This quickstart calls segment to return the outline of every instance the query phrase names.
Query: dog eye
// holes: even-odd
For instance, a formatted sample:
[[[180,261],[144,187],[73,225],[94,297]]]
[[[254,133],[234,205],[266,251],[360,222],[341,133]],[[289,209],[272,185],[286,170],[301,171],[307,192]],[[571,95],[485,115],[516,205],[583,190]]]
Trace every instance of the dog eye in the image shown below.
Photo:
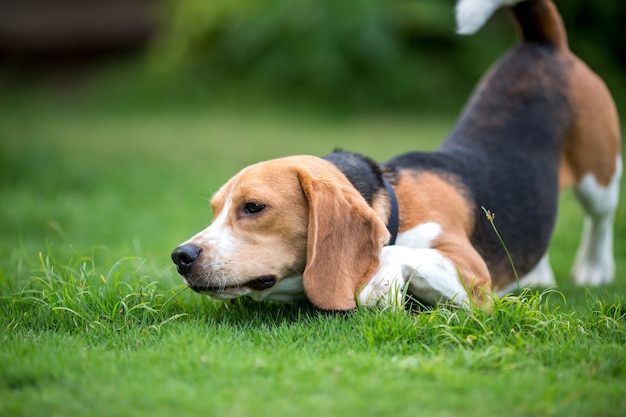
[[[265,208],[265,205],[260,203],[250,202],[252,203],[246,203],[243,208],[243,211],[247,214],[253,214],[257,213],[261,211]]]

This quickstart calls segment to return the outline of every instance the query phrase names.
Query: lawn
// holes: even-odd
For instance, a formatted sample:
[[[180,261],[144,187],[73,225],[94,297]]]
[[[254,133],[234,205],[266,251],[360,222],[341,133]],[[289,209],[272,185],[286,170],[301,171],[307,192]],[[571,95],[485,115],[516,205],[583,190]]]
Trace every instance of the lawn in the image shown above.
[[[47,416],[89,415],[94,416],[178,415],[237,416],[323,415],[328,416],[407,415],[452,416],[626,416],[626,207],[620,207],[616,221],[617,282],[601,288],[580,289],[571,285],[568,275],[581,227],[582,214],[570,193],[565,193],[550,256],[560,285],[557,291],[526,293],[495,302],[493,312],[440,307],[422,311],[365,310],[343,314],[320,313],[306,304],[283,305],[248,301],[220,303],[185,290],[168,257],[173,247],[210,222],[209,197],[220,185],[243,166],[260,160],[294,154],[322,155],[339,146],[383,160],[404,150],[433,148],[445,135],[455,116],[340,115],[262,102],[205,100],[151,102],[94,91],[67,95],[12,91],[0,105],[0,415]]]

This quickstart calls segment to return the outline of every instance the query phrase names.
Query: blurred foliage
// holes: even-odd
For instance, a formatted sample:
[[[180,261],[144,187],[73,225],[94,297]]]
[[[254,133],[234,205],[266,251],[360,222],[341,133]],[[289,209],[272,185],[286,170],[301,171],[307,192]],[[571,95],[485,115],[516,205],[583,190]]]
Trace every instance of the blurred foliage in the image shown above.
[[[501,11],[474,37],[461,37],[455,34],[454,15],[454,0],[203,0],[172,0],[163,11],[165,29],[154,50],[159,65],[178,71],[185,68],[212,86],[237,85],[246,89],[259,88],[280,96],[300,96],[340,106],[449,108],[453,105],[455,109],[490,63],[515,41],[514,28],[507,13]],[[568,26],[577,28],[570,33],[570,39],[575,38],[575,51],[581,51],[584,59],[610,80],[623,78],[621,68],[626,59],[626,45],[620,38],[621,23],[626,15],[626,3],[612,0],[570,0],[557,2]]]

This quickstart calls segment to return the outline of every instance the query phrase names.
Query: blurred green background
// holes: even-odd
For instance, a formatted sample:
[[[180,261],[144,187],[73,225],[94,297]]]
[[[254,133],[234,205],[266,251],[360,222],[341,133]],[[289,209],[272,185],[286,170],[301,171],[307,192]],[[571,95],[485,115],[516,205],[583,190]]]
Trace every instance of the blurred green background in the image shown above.
[[[298,102],[345,112],[369,110],[395,112],[416,111],[456,113],[479,76],[515,39],[515,30],[507,11],[500,11],[476,36],[462,37],[454,34],[454,0],[91,0],[6,0],[0,3],[0,87],[13,88],[43,81],[65,92],[76,89],[106,68],[112,78],[103,90],[122,90],[131,99],[150,102],[176,100],[213,100],[226,94],[268,97],[273,101]],[[568,29],[572,49],[604,78],[623,109],[626,86],[624,70],[626,59],[623,23],[626,19],[626,2],[612,0],[562,0],[557,2]]]
[[[157,54],[158,59],[177,68],[188,66],[218,82],[231,83],[251,83],[275,94],[305,94],[326,104],[391,109],[422,108],[454,111],[488,65],[509,45],[515,41],[515,30],[507,11],[501,12],[487,25],[479,36],[464,38],[455,34],[453,0],[241,0],[236,2],[227,0],[183,0],[165,10],[167,30],[158,45],[162,47]],[[605,76],[612,89],[618,90],[623,84],[622,69],[626,63],[626,51],[622,24],[626,19],[626,3],[609,0],[590,1],[574,0],[558,2],[568,27],[574,51],[580,53],[589,64]]]

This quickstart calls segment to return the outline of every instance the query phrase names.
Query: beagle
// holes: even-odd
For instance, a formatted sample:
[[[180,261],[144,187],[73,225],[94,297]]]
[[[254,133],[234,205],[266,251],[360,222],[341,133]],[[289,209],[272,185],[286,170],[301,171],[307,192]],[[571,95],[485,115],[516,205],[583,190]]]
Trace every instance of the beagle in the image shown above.
[[[503,293],[521,286],[551,286],[556,283],[546,254],[557,215],[559,191],[572,185],[586,215],[581,243],[572,272],[576,284],[597,285],[614,280],[613,221],[618,200],[621,171],[619,120],[611,97],[602,80],[570,52],[560,15],[551,0],[459,0],[456,11],[459,33],[476,32],[499,6],[509,6],[518,25],[520,42],[488,71],[474,91],[449,136],[435,152],[408,152],[381,164],[358,154],[340,151],[322,157],[292,156],[255,164],[240,171],[215,194],[211,202],[214,218],[211,225],[175,249],[171,256],[189,288],[222,300],[247,295],[257,300],[288,301],[303,297],[322,310],[349,310],[359,306],[390,305],[401,302],[405,292],[424,302],[485,303],[492,291]],[[510,254],[515,271],[488,217],[495,215],[500,234]]]

